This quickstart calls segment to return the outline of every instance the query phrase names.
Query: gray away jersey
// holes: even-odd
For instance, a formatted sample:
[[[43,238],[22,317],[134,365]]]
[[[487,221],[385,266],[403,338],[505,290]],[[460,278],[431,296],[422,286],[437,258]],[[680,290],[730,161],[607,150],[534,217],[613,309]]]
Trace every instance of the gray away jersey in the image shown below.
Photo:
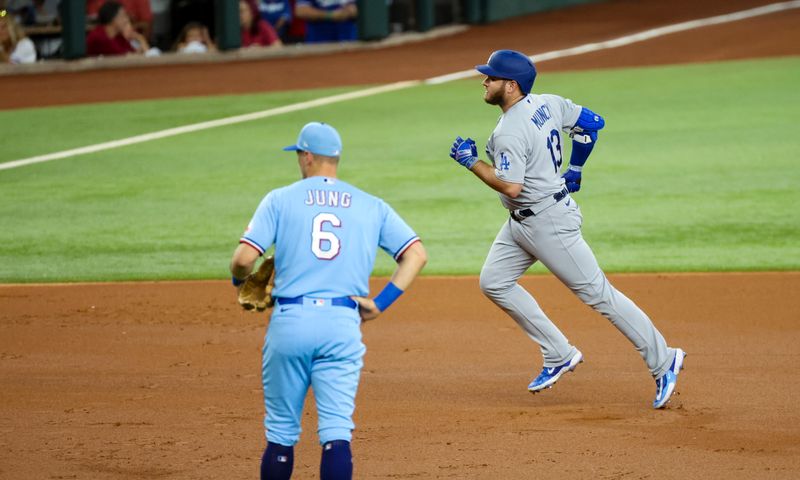
[[[486,152],[494,165],[497,178],[507,182],[524,185],[520,194],[516,199],[499,193],[502,204],[509,210],[526,208],[555,194],[563,188],[564,182],[560,174],[563,157],[561,130],[569,130],[577,121],[582,108],[569,100],[556,95],[546,94],[539,95],[529,94],[501,116],[487,143]]]

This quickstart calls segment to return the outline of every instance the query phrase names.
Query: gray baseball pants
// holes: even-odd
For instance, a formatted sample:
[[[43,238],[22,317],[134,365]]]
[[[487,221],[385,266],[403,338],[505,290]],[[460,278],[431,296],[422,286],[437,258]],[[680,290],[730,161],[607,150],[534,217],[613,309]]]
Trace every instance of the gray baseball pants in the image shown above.
[[[668,347],[665,340],[647,315],[632,301],[612,286],[599,266],[593,253],[581,234],[582,215],[576,201],[568,196],[533,216],[528,217],[519,222],[511,218],[504,224],[491,247],[480,275],[480,286],[485,295],[511,316],[533,341],[539,344],[544,358],[544,367],[553,367],[563,364],[575,354],[576,349],[545,314],[531,294],[518,284],[518,279],[535,261],[540,261],[584,302],[607,318],[634,346],[643,358],[652,375],[657,378],[667,372],[676,351]]]

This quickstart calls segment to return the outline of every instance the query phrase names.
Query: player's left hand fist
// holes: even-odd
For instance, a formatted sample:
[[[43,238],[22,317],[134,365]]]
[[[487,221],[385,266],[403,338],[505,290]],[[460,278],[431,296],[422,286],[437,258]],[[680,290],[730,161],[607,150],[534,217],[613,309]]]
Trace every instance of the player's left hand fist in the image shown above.
[[[359,306],[359,313],[363,322],[375,319],[379,316],[381,312],[376,305],[373,299],[365,297],[353,296],[351,298],[357,302]]]
[[[478,160],[477,153],[477,147],[475,143],[471,138],[463,139],[459,136],[456,138],[450,151],[450,157],[466,168],[471,169]]]
[[[566,187],[570,193],[576,192],[580,190],[581,186],[581,171],[575,170],[570,166],[563,176],[565,181]]]

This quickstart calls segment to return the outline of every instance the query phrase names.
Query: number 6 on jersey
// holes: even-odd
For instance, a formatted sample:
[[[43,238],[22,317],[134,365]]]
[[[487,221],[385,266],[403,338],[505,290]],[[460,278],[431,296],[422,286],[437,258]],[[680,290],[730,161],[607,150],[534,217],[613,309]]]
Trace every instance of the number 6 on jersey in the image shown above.
[[[311,250],[317,258],[324,260],[331,260],[339,254],[341,247],[340,239],[332,232],[322,230],[324,223],[328,223],[333,227],[337,228],[341,227],[341,221],[335,214],[329,213],[320,213],[314,217],[312,229],[312,239]],[[324,249],[325,245],[329,248]]]

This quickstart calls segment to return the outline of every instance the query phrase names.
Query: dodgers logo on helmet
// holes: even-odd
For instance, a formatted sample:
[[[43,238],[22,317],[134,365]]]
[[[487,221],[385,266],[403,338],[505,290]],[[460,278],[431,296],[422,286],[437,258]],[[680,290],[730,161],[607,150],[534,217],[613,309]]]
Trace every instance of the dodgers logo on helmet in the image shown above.
[[[529,57],[517,51],[511,50],[497,50],[490,55],[487,64],[483,65],[477,65],[475,68],[480,72],[489,76],[512,80],[516,81],[523,93],[527,95],[531,91],[536,75],[536,71],[535,66]]]

